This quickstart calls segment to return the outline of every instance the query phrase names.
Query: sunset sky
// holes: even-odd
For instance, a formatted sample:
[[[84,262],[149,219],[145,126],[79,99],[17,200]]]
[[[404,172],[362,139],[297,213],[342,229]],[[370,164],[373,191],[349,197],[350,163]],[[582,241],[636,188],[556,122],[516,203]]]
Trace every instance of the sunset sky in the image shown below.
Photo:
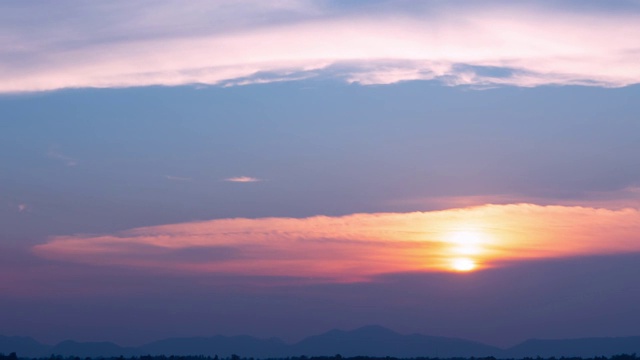
[[[491,1],[280,0],[29,2],[11,0],[0,2],[0,335],[25,335],[50,343],[68,339],[135,345],[165,337],[245,334],[293,341],[334,328],[350,329],[374,323],[404,333],[459,337],[505,347],[526,339],[640,335],[640,152],[640,2],[636,0]]]

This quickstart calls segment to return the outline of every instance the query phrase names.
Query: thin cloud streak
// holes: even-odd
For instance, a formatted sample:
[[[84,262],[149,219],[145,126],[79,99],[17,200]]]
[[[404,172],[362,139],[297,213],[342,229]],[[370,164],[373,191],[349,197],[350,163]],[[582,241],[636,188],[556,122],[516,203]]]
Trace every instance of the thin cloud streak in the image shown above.
[[[640,14],[634,8],[627,12],[588,12],[580,9],[566,10],[522,4],[476,6],[466,3],[433,5],[430,9],[418,8],[411,12],[371,12],[366,9],[358,13],[348,14],[332,8],[323,8],[308,2],[284,2],[275,10],[263,10],[265,20],[252,27],[240,20],[247,14],[260,18],[249,2],[229,8],[215,7],[203,12],[212,15],[223,11],[230,20],[215,27],[204,22],[187,32],[173,18],[160,16],[150,27],[141,12],[127,21],[128,27],[106,34],[94,34],[82,39],[45,42],[15,25],[7,30],[8,45],[0,56],[0,92],[10,93],[85,87],[128,87],[132,86],[202,84],[235,85],[302,79],[315,76],[337,78],[360,84],[386,84],[409,80],[439,80],[450,85],[492,86],[509,85],[532,87],[551,84],[617,87],[640,83],[640,46],[635,39],[640,38]],[[203,11],[200,7],[179,11],[185,22],[195,16],[192,12]],[[116,20],[128,15],[115,5],[108,16]],[[171,3],[162,9],[167,13],[183,4]],[[183,29],[170,34],[160,29]]]
[[[462,270],[458,264],[473,264],[477,269],[507,266],[511,263],[541,259],[640,252],[640,211],[631,208],[615,210],[574,206],[542,206],[530,204],[505,204],[427,212],[354,214],[340,217],[318,216],[300,219],[291,218],[225,219],[140,228],[112,235],[87,236],[83,235],[56,237],[32,248],[35,254],[47,258],[94,265],[141,268],[159,271],[193,274],[212,274],[250,276],[278,276],[329,282],[367,281],[381,274],[409,272],[433,272]]]
[[[58,148],[54,147],[53,147],[46,153],[47,157],[60,161],[65,163],[66,166],[73,167],[78,165],[78,161],[75,159],[60,152]]]
[[[257,182],[263,181],[264,180],[253,177],[245,176],[240,176],[238,177],[233,177],[224,179],[225,182],[248,183]]]
[[[614,209],[619,210],[627,208],[636,208],[640,209],[640,187],[634,187],[632,186],[612,191],[589,191],[581,192],[579,197],[568,199],[558,199],[552,198],[524,196],[520,194],[498,194],[467,196],[452,196],[398,199],[389,202],[388,204],[392,206],[409,206],[432,210],[439,210],[457,208],[463,208],[481,206],[485,204],[501,204],[505,205],[517,203],[529,203],[541,205],[556,205],[582,207]]]

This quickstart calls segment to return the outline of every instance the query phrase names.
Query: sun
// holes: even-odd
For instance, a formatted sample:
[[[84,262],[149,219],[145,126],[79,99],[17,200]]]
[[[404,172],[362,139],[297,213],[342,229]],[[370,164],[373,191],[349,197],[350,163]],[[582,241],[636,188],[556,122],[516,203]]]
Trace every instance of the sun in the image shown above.
[[[445,233],[443,237],[444,241],[443,254],[447,260],[445,266],[448,271],[463,272],[469,272],[477,270],[483,267],[483,264],[488,254],[487,246],[494,242],[491,235],[482,229],[480,224],[471,225],[469,224],[457,224],[455,230]]]
[[[466,272],[471,271],[475,269],[477,265],[474,261],[468,258],[457,258],[452,261],[451,265],[454,270],[461,272]]]

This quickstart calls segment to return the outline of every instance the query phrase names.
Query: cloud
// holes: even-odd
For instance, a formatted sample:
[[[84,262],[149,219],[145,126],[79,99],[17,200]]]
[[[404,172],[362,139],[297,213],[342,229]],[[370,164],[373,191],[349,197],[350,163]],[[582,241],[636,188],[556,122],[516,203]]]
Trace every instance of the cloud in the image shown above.
[[[224,181],[229,182],[245,183],[258,182],[262,181],[263,180],[254,177],[244,176],[240,176],[238,177],[233,177],[224,179]]]
[[[27,211],[29,208],[27,204],[18,204],[17,207],[18,212],[22,213],[23,212]]]
[[[47,157],[64,162],[67,166],[72,167],[78,165],[78,161],[77,160],[62,153],[61,153],[57,147],[51,147],[47,153]]]
[[[405,207],[407,206],[414,207],[418,206],[423,209],[437,210],[441,209],[460,208],[480,206],[484,204],[497,204],[530,203],[541,205],[558,205],[584,207],[613,209],[640,208],[640,187],[631,186],[611,191],[580,191],[572,198],[564,198],[524,196],[521,194],[497,194],[466,196],[435,196],[419,198],[395,199],[388,202],[388,205]]]
[[[630,3],[624,11],[608,9],[590,10],[577,6],[563,8],[526,2],[510,3],[442,2],[420,3],[404,2],[405,7],[382,1],[380,6],[349,9],[330,2],[282,1],[269,5],[252,1],[234,2],[224,1],[210,4],[201,1],[185,7],[181,2],[131,4],[124,2],[78,7],[76,16],[46,18],[47,6],[5,5],[6,20],[0,47],[0,92],[23,92],[85,87],[128,87],[132,86],[202,84],[236,85],[319,77],[330,77],[361,84],[385,84],[408,80],[435,79],[450,85],[492,86],[511,85],[527,87],[554,84],[616,87],[640,83],[640,46],[635,39],[640,38],[640,11]],[[39,13],[46,20],[34,25]]]
[[[96,265],[141,268],[159,271],[193,274],[212,274],[250,276],[274,276],[333,282],[365,281],[381,274],[413,272],[433,272],[463,270],[455,267],[462,263],[471,264],[479,269],[507,266],[511,263],[543,259],[640,252],[640,211],[631,208],[615,210],[575,206],[544,206],[529,204],[509,204],[505,205],[491,205],[426,212],[353,214],[339,217],[317,216],[299,219],[293,218],[225,219],[139,228],[112,235],[83,235],[55,237],[33,248],[35,254],[47,258]]]

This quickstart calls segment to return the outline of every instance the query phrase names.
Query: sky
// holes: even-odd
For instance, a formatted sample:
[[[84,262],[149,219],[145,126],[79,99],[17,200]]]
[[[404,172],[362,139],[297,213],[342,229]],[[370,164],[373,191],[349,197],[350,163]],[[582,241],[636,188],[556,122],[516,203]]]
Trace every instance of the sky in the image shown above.
[[[350,329],[375,323],[403,333],[459,337],[508,347],[526,339],[639,335],[640,201],[640,1],[606,1],[351,1],[198,1],[26,2],[9,0],[0,6],[0,334],[30,336],[49,344],[68,339],[135,345],[167,337],[245,334],[290,342],[335,328]]]

